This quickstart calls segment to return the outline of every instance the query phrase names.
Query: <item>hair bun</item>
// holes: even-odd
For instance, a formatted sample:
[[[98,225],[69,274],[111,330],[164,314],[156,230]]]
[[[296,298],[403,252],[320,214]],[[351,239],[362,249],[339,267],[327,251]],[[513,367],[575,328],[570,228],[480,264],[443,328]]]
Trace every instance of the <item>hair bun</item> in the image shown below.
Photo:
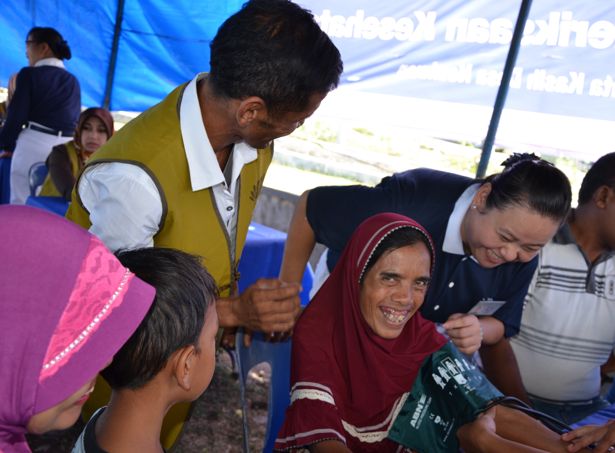
[[[527,161],[544,162],[542,159],[533,153],[513,153],[510,157],[503,161],[501,165],[506,169],[508,169],[516,165],[517,163]]]

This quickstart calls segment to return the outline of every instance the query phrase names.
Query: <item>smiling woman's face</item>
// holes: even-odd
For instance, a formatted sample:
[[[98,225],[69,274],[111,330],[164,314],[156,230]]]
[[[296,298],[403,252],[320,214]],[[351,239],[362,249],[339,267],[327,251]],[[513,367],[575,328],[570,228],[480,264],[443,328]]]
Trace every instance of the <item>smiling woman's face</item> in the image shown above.
[[[363,317],[374,333],[385,339],[393,339],[399,336],[408,320],[413,316],[423,303],[430,278],[431,257],[425,244],[421,242],[385,252],[369,270],[365,276],[361,287],[360,298],[360,307]]]
[[[486,207],[486,200],[490,190],[490,184],[482,185],[474,198],[471,206],[465,214],[461,229],[462,240],[469,251],[482,267],[493,268],[508,262],[528,262],[536,256],[540,250],[554,235],[559,227],[559,222],[549,217],[542,215],[526,206],[514,204],[502,209]]]

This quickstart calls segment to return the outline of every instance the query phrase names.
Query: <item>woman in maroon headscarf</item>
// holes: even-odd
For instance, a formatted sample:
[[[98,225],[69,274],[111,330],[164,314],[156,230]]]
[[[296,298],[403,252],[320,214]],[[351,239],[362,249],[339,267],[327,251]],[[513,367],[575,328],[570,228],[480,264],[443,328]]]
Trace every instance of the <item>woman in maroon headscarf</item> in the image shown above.
[[[0,343],[2,350],[0,357],[0,453],[21,453],[30,451],[25,438],[26,431],[39,434],[50,430],[65,429],[73,425],[93,388],[97,373],[109,363],[115,354],[136,329],[151,305],[155,293],[154,288],[140,280],[117,260],[96,237],[62,217],[37,209],[24,206],[0,206]]]
[[[374,216],[363,222],[353,234],[337,266],[301,316],[293,334],[291,374],[291,402],[275,445],[277,451],[307,448],[312,452],[401,452],[405,449],[386,437],[403,404],[425,358],[445,344],[445,338],[438,334],[432,322],[424,320],[418,312],[424,298],[434,264],[433,245],[429,234],[415,221],[397,214],[387,213]],[[498,407],[458,430],[458,436],[465,451],[520,452],[567,451],[558,436],[524,414],[510,409]]]
[[[70,202],[71,194],[77,178],[83,169],[86,161],[89,157],[110,139],[114,132],[113,118],[109,111],[103,108],[89,108],[81,113],[73,140],[53,147],[46,161],[48,169],[48,175],[39,194],[45,196],[61,196]]]

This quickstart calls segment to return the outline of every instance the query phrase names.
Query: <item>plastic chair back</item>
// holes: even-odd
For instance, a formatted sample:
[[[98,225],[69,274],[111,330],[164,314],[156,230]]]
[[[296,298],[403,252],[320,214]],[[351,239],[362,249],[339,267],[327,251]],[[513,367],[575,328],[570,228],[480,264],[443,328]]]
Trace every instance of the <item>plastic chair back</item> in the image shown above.
[[[245,387],[249,371],[255,366],[264,362],[269,363],[271,370],[271,378],[268,395],[268,411],[267,424],[263,452],[267,453],[272,452],[275,440],[284,420],[286,409],[290,403],[290,381],[291,339],[281,342],[272,343],[265,341],[262,333],[253,333],[251,346],[246,348],[243,341],[243,332],[241,328],[235,340],[236,347],[235,352],[240,382],[242,403],[244,410],[246,410],[245,393]],[[302,308],[309,303],[309,292],[312,286],[313,272],[309,263],[302,279],[303,290],[300,295]],[[247,439],[244,439],[244,451],[247,451]],[[247,437],[247,427],[244,425],[244,437]]]
[[[243,331],[236,336],[236,347],[239,357],[238,364],[239,378],[243,381],[244,389],[249,372],[254,366],[264,362],[268,363],[271,368],[271,378],[268,395],[268,409],[267,424],[263,452],[272,452],[275,440],[283,422],[286,409],[290,402],[290,374],[291,340],[275,343],[265,342],[262,333],[253,333],[251,346],[247,348],[243,346]]]
[[[36,196],[38,188],[43,185],[48,172],[45,162],[39,162],[32,165],[29,171],[29,178],[30,196]]]

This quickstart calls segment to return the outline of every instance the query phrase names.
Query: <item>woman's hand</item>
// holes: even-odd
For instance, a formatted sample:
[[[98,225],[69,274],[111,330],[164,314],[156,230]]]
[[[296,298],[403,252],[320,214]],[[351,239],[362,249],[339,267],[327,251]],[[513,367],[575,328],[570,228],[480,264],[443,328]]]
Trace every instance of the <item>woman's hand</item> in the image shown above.
[[[482,344],[483,334],[479,319],[474,315],[457,313],[451,315],[443,325],[447,334],[455,345],[462,353],[470,355],[477,351]]]
[[[572,452],[576,452],[595,443],[597,444],[592,451],[595,453],[615,452],[615,420],[610,420],[603,425],[589,425],[578,428],[562,435],[561,438],[564,441],[569,442],[568,451]]]

